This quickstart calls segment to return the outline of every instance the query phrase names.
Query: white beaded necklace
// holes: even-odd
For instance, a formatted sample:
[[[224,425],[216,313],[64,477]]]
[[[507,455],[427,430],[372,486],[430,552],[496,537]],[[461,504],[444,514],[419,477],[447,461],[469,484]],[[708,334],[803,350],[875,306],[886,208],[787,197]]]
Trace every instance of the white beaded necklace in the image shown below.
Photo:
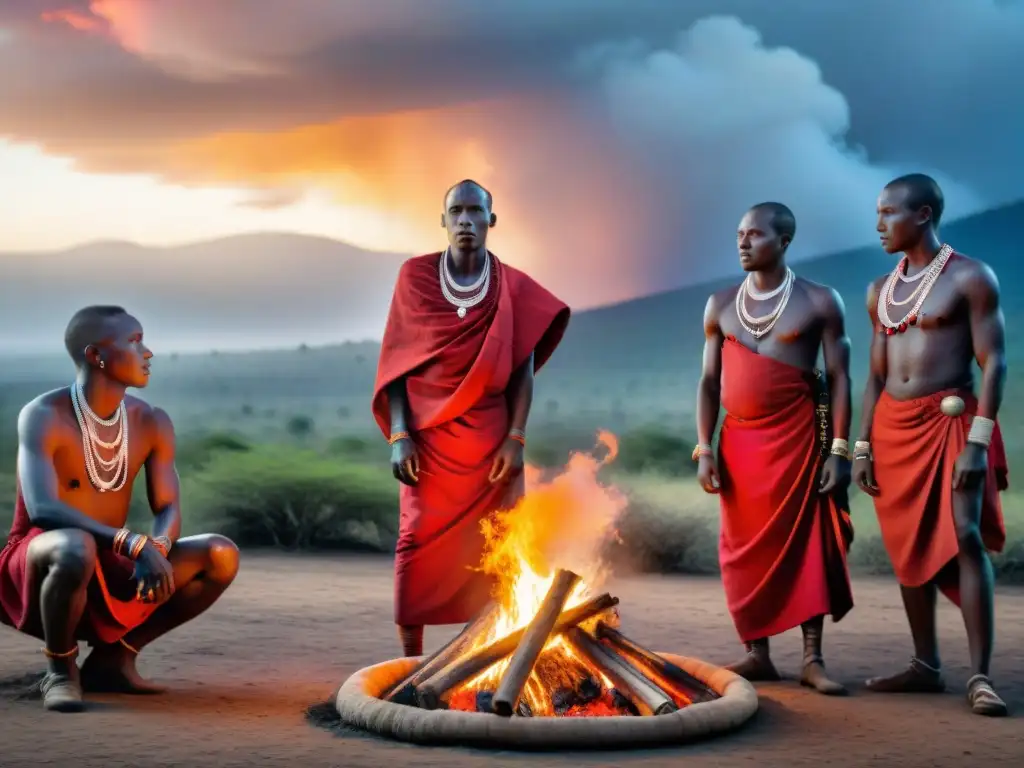
[[[905,332],[907,328],[916,325],[922,306],[953,252],[952,247],[944,243],[929,265],[909,279],[904,275],[908,262],[907,256],[901,259],[882,285],[877,302],[877,315],[886,335]],[[895,285],[901,280],[905,282],[921,281],[914,291],[905,299],[897,301],[894,296]],[[916,297],[916,300],[909,311],[899,320],[893,320],[889,313],[889,307],[904,306]]]
[[[737,291],[735,304],[738,318],[742,326],[746,332],[758,339],[768,334],[782,315],[789,301],[795,280],[795,276],[791,269],[787,268],[785,276],[781,284],[771,291],[762,293],[753,288],[752,275],[748,274]],[[782,297],[774,309],[766,315],[759,317],[752,316],[746,308],[746,300],[748,296],[757,300],[765,300],[773,298],[781,292]]]
[[[83,388],[75,381],[70,388],[72,404],[82,435],[86,469],[91,483],[100,493],[120,491],[124,486],[128,476],[129,426],[126,407],[123,399],[111,419],[102,419],[89,407]],[[117,435],[111,443],[100,439],[97,433],[97,426],[110,427],[119,426]],[[104,459],[100,454],[99,448],[118,451],[112,459]],[[101,477],[100,469],[107,473],[114,472],[109,480]]]
[[[489,253],[486,258],[480,276],[469,286],[459,286],[451,275],[448,263],[450,251],[450,247],[441,254],[439,269],[439,276],[442,294],[448,302],[457,308],[456,312],[460,319],[465,318],[469,309],[479,304],[486,296],[489,290],[491,274],[491,259]],[[464,294],[478,291],[475,295],[467,296],[457,296],[458,292]]]

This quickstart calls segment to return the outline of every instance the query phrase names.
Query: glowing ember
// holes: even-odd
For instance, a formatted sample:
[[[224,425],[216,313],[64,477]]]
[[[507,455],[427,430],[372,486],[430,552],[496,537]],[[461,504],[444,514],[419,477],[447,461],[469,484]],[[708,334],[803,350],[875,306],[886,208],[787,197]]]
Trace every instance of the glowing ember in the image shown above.
[[[464,653],[470,653],[529,624],[540,608],[559,568],[570,570],[582,577],[563,606],[571,609],[594,596],[608,574],[600,556],[627,504],[624,494],[598,481],[599,470],[615,459],[619,448],[613,435],[602,431],[597,438],[608,454],[602,459],[586,453],[573,454],[564,472],[547,479],[538,469],[526,468],[526,493],[516,508],[498,514],[484,522],[483,530],[487,544],[480,569],[496,578],[494,598],[499,610],[488,631],[481,633]],[[530,715],[592,716],[630,714],[632,704],[615,690],[612,682],[602,673],[589,670],[584,661],[576,657],[567,641],[559,636],[549,640],[528,678],[522,697]],[[509,663],[507,657],[448,694],[447,707],[464,711],[490,711],[490,701]],[[589,630],[598,622],[598,617],[580,626]]]

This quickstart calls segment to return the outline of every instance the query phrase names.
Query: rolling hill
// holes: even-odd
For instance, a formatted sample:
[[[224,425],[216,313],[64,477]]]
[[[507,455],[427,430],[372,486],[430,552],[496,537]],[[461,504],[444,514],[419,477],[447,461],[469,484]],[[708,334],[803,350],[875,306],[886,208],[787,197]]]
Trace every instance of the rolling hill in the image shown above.
[[[339,328],[347,332],[342,338],[376,338],[383,326],[396,273],[406,255],[370,252],[330,239],[288,234],[256,234],[232,237],[173,248],[147,248],[128,243],[102,242],[58,252],[0,254],[0,348],[6,352],[59,351],[64,328],[73,309],[92,303],[115,303],[144,308],[144,318],[156,349],[193,349],[197,339],[207,348],[236,349],[292,346],[297,338],[314,345],[339,341]]]

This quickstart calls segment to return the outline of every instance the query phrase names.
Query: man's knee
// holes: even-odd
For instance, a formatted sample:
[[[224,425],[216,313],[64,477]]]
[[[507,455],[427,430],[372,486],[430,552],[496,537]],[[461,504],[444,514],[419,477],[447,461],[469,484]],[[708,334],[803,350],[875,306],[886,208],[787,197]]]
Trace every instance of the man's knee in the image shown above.
[[[205,572],[208,579],[226,584],[230,584],[238,573],[240,556],[239,550],[236,544],[227,537],[217,534],[213,534],[207,537],[206,546],[207,565]]]
[[[92,578],[97,562],[98,551],[95,539],[89,534],[76,529],[64,529],[49,532],[33,541],[29,551],[29,555],[34,565],[45,573],[54,573],[71,582],[85,582]]]

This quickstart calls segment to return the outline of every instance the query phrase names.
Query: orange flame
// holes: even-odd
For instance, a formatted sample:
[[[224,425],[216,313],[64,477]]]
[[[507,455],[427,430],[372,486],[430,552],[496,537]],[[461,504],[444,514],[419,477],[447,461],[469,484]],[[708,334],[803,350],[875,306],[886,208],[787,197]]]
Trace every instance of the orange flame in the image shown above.
[[[500,609],[490,631],[476,641],[474,650],[527,625],[540,608],[559,568],[569,569],[582,578],[564,605],[567,609],[586,601],[604,581],[608,572],[601,556],[604,546],[616,530],[616,523],[626,507],[626,497],[614,487],[602,484],[598,478],[599,471],[616,458],[618,451],[617,439],[608,432],[598,432],[598,443],[607,450],[603,459],[581,452],[572,454],[565,470],[553,477],[545,478],[542,470],[526,467],[526,494],[513,509],[497,513],[482,523],[487,546],[480,569],[496,578],[495,599]],[[524,695],[535,715],[552,714],[551,693],[535,671],[526,684]],[[469,681],[452,697],[466,699],[467,691],[494,687],[509,664],[507,658]],[[543,655],[558,654],[565,665],[574,662],[569,646],[558,637],[546,644]]]

